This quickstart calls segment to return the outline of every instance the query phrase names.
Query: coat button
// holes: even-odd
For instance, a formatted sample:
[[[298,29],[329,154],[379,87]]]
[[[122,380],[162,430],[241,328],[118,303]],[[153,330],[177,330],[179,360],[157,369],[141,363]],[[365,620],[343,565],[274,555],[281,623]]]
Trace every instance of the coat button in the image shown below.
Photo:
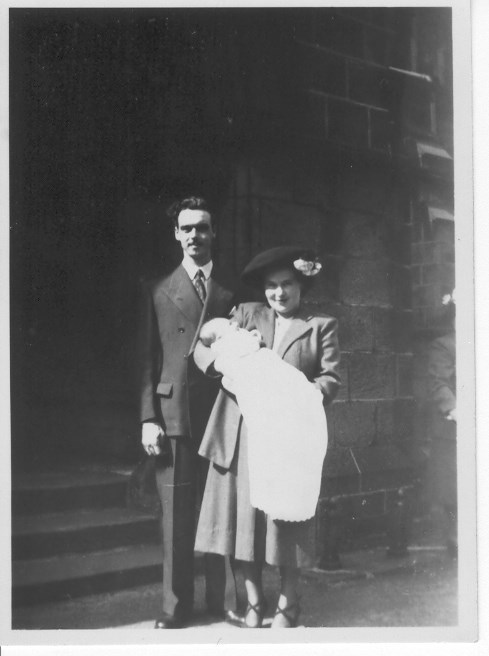
[[[178,332],[183,333],[185,332],[185,328],[183,327],[179,327],[178,330]]]

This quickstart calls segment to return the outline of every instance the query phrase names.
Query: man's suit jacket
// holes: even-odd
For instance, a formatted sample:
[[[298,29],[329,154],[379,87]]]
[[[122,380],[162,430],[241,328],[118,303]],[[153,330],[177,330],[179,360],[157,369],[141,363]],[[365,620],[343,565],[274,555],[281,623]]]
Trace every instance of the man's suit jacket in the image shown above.
[[[211,408],[218,390],[216,383],[203,375],[190,358],[201,324],[211,318],[227,316],[235,303],[235,292],[215,265],[207,284],[207,296],[203,307],[192,282],[181,264],[170,275],[143,285],[142,316],[140,326],[141,402],[140,418],[142,422],[151,420],[161,424],[168,436],[191,436],[196,440],[200,440]]]
[[[279,345],[277,353],[282,359],[301,371],[322,392],[325,404],[330,403],[336,395],[340,386],[339,365],[340,355],[337,332],[337,319],[326,315],[314,315],[302,309],[294,319]],[[222,387],[215,403],[198,453],[221,467],[229,468],[233,459],[240,427],[241,414],[233,396]],[[265,344],[269,349],[273,345],[275,318],[274,312],[266,305],[259,303],[245,303],[238,307],[233,317],[240,326],[248,330],[259,329]],[[199,342],[195,348],[193,356],[198,367],[203,371],[212,371],[212,363],[215,356],[210,348]],[[261,381],[256,381],[258,387]],[[302,439],[298,434],[297,439]]]

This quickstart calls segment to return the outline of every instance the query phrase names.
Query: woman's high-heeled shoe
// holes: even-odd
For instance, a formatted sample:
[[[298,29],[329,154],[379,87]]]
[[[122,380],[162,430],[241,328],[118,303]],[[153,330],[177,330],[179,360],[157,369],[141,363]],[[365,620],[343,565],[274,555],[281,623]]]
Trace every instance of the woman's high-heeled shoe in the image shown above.
[[[261,628],[262,626],[265,615],[267,608],[267,604],[266,599],[262,599],[262,600],[255,604],[248,602],[245,614],[243,619],[242,628]],[[251,622],[250,614],[253,613],[256,615],[256,622]]]
[[[301,611],[298,600],[285,608],[281,608],[277,607],[274,616],[274,620],[272,623],[271,628],[293,628],[297,627],[298,622]],[[275,623],[275,618],[280,617],[281,615],[284,619],[279,622]]]

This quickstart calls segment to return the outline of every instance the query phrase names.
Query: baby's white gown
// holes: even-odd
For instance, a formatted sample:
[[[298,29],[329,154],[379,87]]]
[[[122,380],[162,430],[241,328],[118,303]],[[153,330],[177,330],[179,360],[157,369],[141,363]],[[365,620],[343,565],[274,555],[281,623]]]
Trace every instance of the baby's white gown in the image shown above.
[[[309,381],[303,373],[283,360],[273,350],[262,348],[245,355],[246,349],[233,348],[232,340],[226,338],[215,343],[216,350],[222,357],[215,360],[224,375],[223,384],[229,379],[248,430],[248,449],[250,496],[251,506],[262,510],[275,520],[302,521],[314,516],[320,491],[323,463],[326,453],[328,439],[326,418],[322,393]]]

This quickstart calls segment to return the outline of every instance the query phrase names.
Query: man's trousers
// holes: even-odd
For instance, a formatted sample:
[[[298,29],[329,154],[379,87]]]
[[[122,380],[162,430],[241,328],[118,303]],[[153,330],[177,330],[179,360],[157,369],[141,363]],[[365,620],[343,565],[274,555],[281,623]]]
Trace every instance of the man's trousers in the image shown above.
[[[194,445],[189,437],[167,438],[164,443],[169,445],[168,454],[157,458],[156,473],[156,482],[162,508],[163,581],[163,613],[187,618],[192,612],[194,599],[194,545],[197,510],[200,505],[204,487],[208,463],[198,455]],[[235,610],[237,602],[234,575],[228,559],[216,554],[204,554],[204,566],[206,582],[206,609],[212,613],[222,613],[224,609]]]

